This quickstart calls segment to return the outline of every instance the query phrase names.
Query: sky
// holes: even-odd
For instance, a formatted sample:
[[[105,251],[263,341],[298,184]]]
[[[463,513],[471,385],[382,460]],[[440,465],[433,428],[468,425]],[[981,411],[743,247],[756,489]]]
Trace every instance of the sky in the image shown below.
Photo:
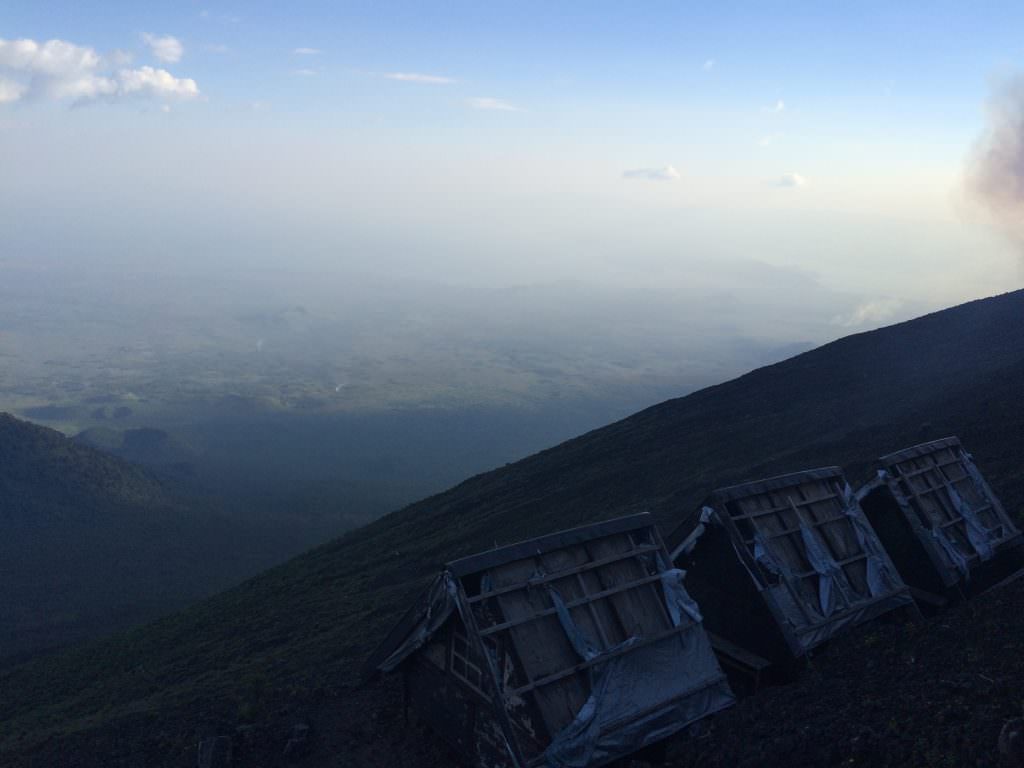
[[[0,265],[43,261],[61,266],[225,274],[263,269],[318,275],[371,275],[488,287],[573,281],[691,296],[695,285],[748,297],[760,290],[784,292],[759,321],[769,328],[816,289],[837,303],[820,337],[873,327],[947,305],[1022,287],[1021,258],[969,191],[965,178],[987,127],[989,99],[1022,66],[1024,10],[1012,3],[713,3],[246,2],[94,3],[7,0],[0,9],[0,233]]]

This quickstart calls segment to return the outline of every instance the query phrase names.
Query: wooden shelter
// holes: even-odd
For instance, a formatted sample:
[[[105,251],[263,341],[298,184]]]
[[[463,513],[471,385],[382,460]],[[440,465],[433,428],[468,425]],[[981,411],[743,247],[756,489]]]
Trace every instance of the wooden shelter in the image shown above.
[[[689,597],[649,514],[640,514],[565,531],[450,562],[369,659],[365,675],[401,671],[407,700],[427,723],[465,757],[474,766],[537,766],[566,767],[600,766],[655,744],[695,721],[730,705],[734,700],[702,626],[697,606]]]
[[[932,596],[944,599],[989,584],[1022,566],[1021,534],[957,437],[949,437],[891,453],[879,459],[877,476],[858,491],[860,503],[904,579],[924,601],[933,602]]]
[[[830,467],[791,474],[716,490],[671,536],[673,561],[686,572],[687,587],[701,605],[709,632],[783,667],[848,628],[898,608],[914,605],[911,597],[838,467]]]

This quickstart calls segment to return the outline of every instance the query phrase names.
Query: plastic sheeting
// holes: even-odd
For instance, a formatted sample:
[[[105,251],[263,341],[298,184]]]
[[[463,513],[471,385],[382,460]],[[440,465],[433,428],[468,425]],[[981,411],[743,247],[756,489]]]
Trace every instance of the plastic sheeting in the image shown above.
[[[840,567],[824,548],[813,531],[802,522],[800,528],[801,538],[804,544],[805,555],[812,568],[819,575],[818,593],[820,610],[823,616],[827,618],[831,616],[835,609],[840,596],[844,598],[844,602],[849,602],[844,584],[845,578]]]
[[[387,658],[377,666],[380,671],[387,673],[395,669],[402,661],[425,645],[429,640],[445,623],[457,607],[457,589],[451,576],[446,572],[438,576],[430,586],[425,597],[423,615],[407,637]]]
[[[683,554],[687,555],[691,554],[710,521],[712,521],[714,515],[714,511],[711,507],[705,506],[701,510],[698,523],[693,530],[680,544],[671,554],[672,560],[676,560]]]
[[[861,548],[867,555],[866,566],[866,578],[871,597],[878,597],[902,586],[901,582],[875,534],[859,508],[858,500],[848,483],[844,485],[844,497],[845,513],[854,530]]]
[[[968,558],[956,545],[949,537],[943,528],[937,526],[931,529],[931,535],[953,565],[963,575],[965,579],[969,579],[970,575],[970,568]]]
[[[548,587],[548,592],[556,610],[557,617],[575,652],[583,659],[588,661],[598,656],[600,652],[596,645],[586,635],[572,619],[568,609],[557,590],[552,587]]]
[[[772,574],[783,577],[789,577],[789,571],[782,563],[776,560],[772,554],[767,541],[763,534],[758,530],[754,535],[754,545],[753,554],[756,562],[761,565]]]
[[[685,571],[675,568],[662,572],[661,581],[669,614],[674,626],[680,627],[684,613],[694,622],[699,623],[703,621],[698,605],[690,596],[684,587]]]
[[[690,625],[680,633],[646,645],[637,637],[632,637],[606,652],[608,661],[595,663],[590,669],[591,693],[572,722],[556,735],[544,754],[548,768],[581,768],[634,752],[671,735],[686,725],[732,704],[734,699],[707,638],[700,625],[700,614],[683,585],[683,571],[672,569],[662,572],[666,607],[676,627]],[[574,621],[558,593],[553,588],[550,592],[560,621],[574,649],[585,660],[600,659],[595,645]]]
[[[949,495],[958,513],[964,519],[968,540],[983,561],[989,560],[994,554],[994,548],[992,542],[993,532],[983,525],[978,515],[974,510],[961,496],[951,483],[948,487]]]
[[[696,627],[691,631],[622,653],[592,668],[591,694],[573,721],[557,735],[544,753],[548,768],[581,768],[632,753],[671,735],[686,725],[731,705],[734,698],[718,666],[706,635]],[[640,641],[631,637],[623,646],[637,645]]]

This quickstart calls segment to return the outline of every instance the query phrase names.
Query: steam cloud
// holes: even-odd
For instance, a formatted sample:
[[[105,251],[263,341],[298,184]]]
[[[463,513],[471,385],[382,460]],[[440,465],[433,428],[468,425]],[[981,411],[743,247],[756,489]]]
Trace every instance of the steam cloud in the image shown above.
[[[989,124],[987,133],[979,141],[968,177],[971,192],[990,212],[998,225],[1014,242],[1020,253],[1024,256],[1024,76],[1018,76],[1002,85],[989,102]]]

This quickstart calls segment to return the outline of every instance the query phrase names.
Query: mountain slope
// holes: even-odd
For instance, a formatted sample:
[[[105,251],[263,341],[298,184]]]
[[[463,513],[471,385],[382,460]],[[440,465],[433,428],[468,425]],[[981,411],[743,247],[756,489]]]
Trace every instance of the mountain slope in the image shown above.
[[[446,492],[410,506],[180,614],[81,651],[33,663],[0,676],[0,688],[18,692],[0,700],[0,754],[10,764],[125,765],[187,765],[193,762],[197,732],[227,732],[249,722],[261,736],[249,748],[267,764],[276,764],[291,720],[311,722],[318,734],[309,765],[369,764],[367,740],[386,726],[372,718],[394,714],[387,690],[356,691],[352,686],[359,662],[441,561],[488,547],[602,518],[648,509],[668,528],[677,512],[690,509],[715,485],[810,466],[844,464],[856,481],[873,457],[923,439],[959,432],[1010,509],[1024,503],[1024,469],[1018,459],[1024,413],[1024,291],[965,305],[877,331],[849,337],[727,383],[662,404],[501,469],[471,479]],[[373,764],[430,765],[437,758],[377,748]],[[405,750],[424,749],[421,741],[405,739]]]
[[[171,488],[142,469],[70,440],[57,432],[0,414],[0,598],[0,664],[150,619],[231,584],[271,561],[234,548],[243,532],[213,511],[181,497]]]

